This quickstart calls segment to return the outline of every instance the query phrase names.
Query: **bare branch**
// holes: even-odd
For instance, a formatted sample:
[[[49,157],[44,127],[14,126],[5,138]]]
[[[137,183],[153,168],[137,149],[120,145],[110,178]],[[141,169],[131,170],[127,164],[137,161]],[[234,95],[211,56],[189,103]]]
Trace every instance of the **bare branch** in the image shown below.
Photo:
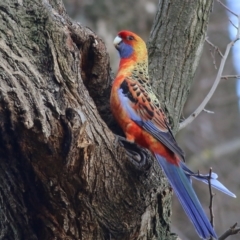
[[[236,223],[231,227],[224,233],[220,236],[218,240],[223,240],[232,235],[235,235],[239,233],[240,231],[240,227],[237,227],[237,223]]]
[[[221,79],[222,74],[226,61],[227,58],[231,48],[236,41],[236,39],[228,44],[224,55],[221,61],[220,65],[216,78],[212,87],[208,94],[203,101],[195,111],[186,119],[181,123],[179,128],[180,130],[187,126],[189,124],[200,114],[207,104],[211,98],[215,91]]]
[[[209,101],[214,93],[219,83],[222,78],[222,74],[227,58],[229,54],[230,50],[235,43],[235,42],[239,40],[240,36],[240,27],[238,27],[238,30],[235,39],[228,44],[226,48],[225,52],[221,60],[220,66],[215,80],[213,85],[209,92],[205,98],[196,110],[186,119],[182,122],[180,124],[179,130],[183,129],[185,127],[189,124],[202,112],[206,105]],[[239,15],[233,14],[238,17],[238,26],[240,26],[240,15]]]

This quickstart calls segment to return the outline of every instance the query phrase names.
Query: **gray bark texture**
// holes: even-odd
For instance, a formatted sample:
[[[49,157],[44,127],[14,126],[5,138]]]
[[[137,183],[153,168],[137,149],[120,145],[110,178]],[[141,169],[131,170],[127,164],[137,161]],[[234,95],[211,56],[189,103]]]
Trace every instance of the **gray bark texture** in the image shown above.
[[[171,201],[172,191],[157,164],[151,159],[142,168],[128,158],[123,148],[114,142],[114,133],[122,134],[112,118],[109,108],[109,96],[112,78],[110,74],[109,58],[103,41],[90,30],[73,21],[68,17],[60,0],[5,0],[0,3],[0,175],[0,239],[151,239],[172,240],[178,237],[170,232]],[[171,117],[175,129],[192,80],[203,44],[212,1],[197,1],[179,0],[177,1],[161,1],[153,27],[149,43],[150,54],[150,72],[155,86]]]
[[[152,84],[162,102],[167,106],[170,122],[175,132],[177,131],[182,110],[188,96],[195,72],[199,62],[205,40],[207,27],[210,13],[212,9],[213,1],[208,1],[200,0],[196,1],[180,0],[172,1],[165,0],[159,1],[158,10],[152,28],[148,46],[149,46],[149,72],[152,77]]]

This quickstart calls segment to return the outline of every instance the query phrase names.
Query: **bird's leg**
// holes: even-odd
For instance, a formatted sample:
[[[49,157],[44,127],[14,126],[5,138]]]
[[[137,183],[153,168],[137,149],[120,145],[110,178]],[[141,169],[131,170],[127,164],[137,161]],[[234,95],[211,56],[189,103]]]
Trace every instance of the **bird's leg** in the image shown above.
[[[137,145],[136,143],[128,141],[127,139],[121,136],[117,135],[116,136],[115,134],[116,138],[114,142],[115,145],[118,141],[119,145],[125,148],[128,158],[133,165],[140,170],[145,170],[149,168],[151,161],[150,162],[151,156],[151,155],[148,150],[145,149]]]

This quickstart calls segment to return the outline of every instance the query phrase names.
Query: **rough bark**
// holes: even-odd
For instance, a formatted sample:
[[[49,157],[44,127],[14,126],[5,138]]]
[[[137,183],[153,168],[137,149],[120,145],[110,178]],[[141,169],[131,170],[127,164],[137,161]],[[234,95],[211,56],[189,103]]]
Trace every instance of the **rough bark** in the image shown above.
[[[90,30],[70,20],[66,14],[61,1],[15,0],[7,0],[0,3],[0,127],[0,239],[156,239],[169,240],[178,238],[170,230],[171,200],[171,189],[156,163],[151,161],[148,168],[139,168],[128,159],[123,148],[114,143],[114,136],[109,129],[121,134],[111,116],[108,102],[111,78],[109,68],[109,58],[102,40]],[[187,57],[198,58],[196,52],[192,55],[191,50],[201,48],[191,39],[190,50],[188,45],[181,46],[184,58],[179,60],[182,64],[181,71],[174,74],[176,81],[171,83],[175,90],[182,82],[181,93],[185,96],[189,88],[189,82],[195,70],[196,61],[193,65]],[[165,10],[169,13],[175,8],[175,3],[164,1],[159,4],[159,10],[151,37],[156,40],[160,38],[162,29],[172,29],[172,21],[164,22],[160,19],[165,17]],[[201,8],[203,12],[209,13],[210,4],[199,1],[183,12],[192,21],[191,12]],[[167,107],[177,109],[173,117],[177,122],[185,97],[180,101],[166,101]],[[198,28],[199,44],[205,36],[207,14],[195,20],[201,22]],[[177,45],[171,45],[173,51],[167,50],[161,55],[174,57]],[[196,35],[187,33],[178,37],[181,43],[186,42],[182,38],[192,39]],[[153,40],[150,46],[150,59],[160,58],[153,51]],[[173,96],[177,93],[166,87],[162,95]],[[166,69],[171,68],[172,61],[164,63]],[[189,1],[181,1],[181,5]],[[162,78],[162,84],[167,78]],[[166,75],[165,71],[159,76]],[[163,36],[166,42],[167,35]]]

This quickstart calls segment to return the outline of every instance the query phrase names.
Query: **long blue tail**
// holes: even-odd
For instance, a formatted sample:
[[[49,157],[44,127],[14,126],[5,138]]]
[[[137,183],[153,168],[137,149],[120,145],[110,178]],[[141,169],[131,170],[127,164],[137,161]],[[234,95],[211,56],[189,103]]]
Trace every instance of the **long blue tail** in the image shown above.
[[[207,239],[211,236],[217,239],[217,236],[206,215],[193,189],[189,178],[185,174],[184,170],[180,167],[167,162],[167,160],[161,156],[155,153],[156,158],[158,162],[161,166],[171,185],[181,204],[184,210],[189,218],[193,224],[199,236],[203,239]]]
[[[206,183],[204,184],[209,184],[208,180],[209,178],[209,174],[205,175],[192,172],[185,164],[186,163],[182,162],[180,164],[185,173],[187,177],[192,178],[193,178],[200,181]],[[212,172],[211,177],[211,181],[210,179],[211,185],[211,186],[228,195],[232,197],[236,198],[236,195],[227,189],[222,183],[217,180],[218,176],[216,173]]]

